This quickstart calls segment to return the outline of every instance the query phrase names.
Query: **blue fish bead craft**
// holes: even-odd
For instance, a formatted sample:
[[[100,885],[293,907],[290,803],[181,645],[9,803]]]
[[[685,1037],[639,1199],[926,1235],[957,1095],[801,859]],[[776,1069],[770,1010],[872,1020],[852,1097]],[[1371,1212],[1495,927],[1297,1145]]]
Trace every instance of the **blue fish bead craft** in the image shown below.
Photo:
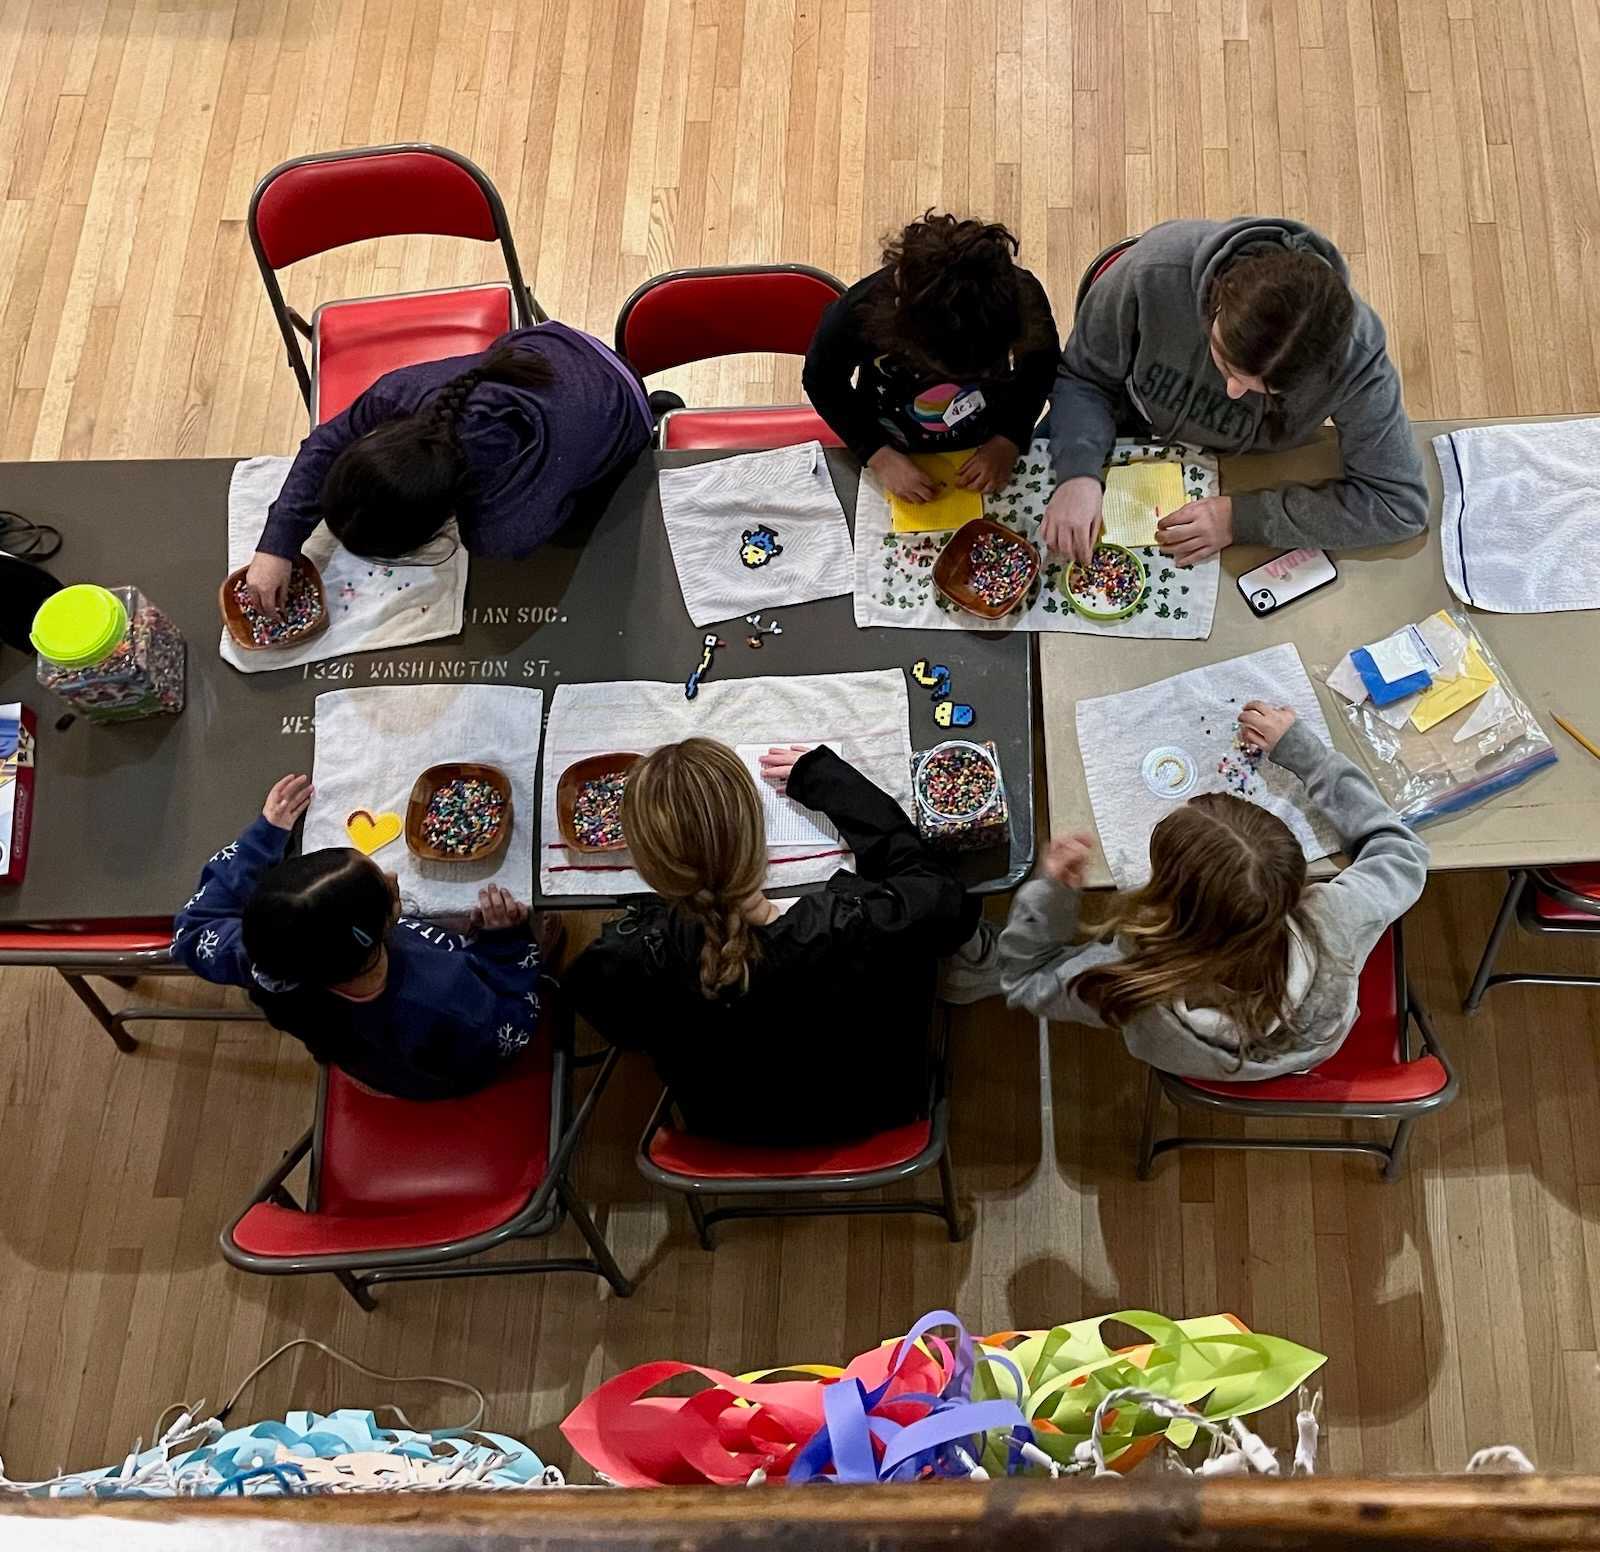
[[[942,698],[933,707],[934,722],[941,728],[961,728],[970,726],[975,722],[976,711],[971,705]]]
[[[759,569],[783,553],[783,547],[778,541],[778,534],[764,524],[743,532],[741,541],[740,556],[741,563],[748,569]]]

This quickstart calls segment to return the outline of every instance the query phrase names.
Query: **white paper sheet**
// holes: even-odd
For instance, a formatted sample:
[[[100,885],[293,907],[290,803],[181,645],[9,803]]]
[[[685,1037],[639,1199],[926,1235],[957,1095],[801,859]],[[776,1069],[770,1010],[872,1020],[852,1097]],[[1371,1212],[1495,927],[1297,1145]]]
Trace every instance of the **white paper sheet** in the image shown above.
[[[328,628],[303,644],[258,652],[241,651],[223,628],[219,653],[232,666],[247,674],[296,667],[349,654],[403,646],[454,635],[461,630],[469,561],[464,547],[439,566],[386,566],[354,556],[339,545],[325,525],[317,526],[302,551],[321,573],[330,619]],[[285,457],[256,457],[236,464],[230,483],[228,519],[228,573],[250,563],[270,505],[277,496],[293,460]]]
[[[1239,658],[1198,668],[1135,690],[1077,702],[1077,732],[1093,813],[1107,862],[1119,887],[1135,887],[1149,878],[1149,837],[1156,824],[1177,803],[1198,792],[1233,791],[1266,808],[1288,823],[1309,860],[1335,851],[1339,838],[1327,820],[1312,806],[1299,779],[1264,758],[1253,772],[1242,772],[1232,744],[1238,710],[1252,698],[1290,706],[1324,744],[1333,742],[1322,709],[1293,644],[1282,644]],[[1179,799],[1155,795],[1143,778],[1144,757],[1158,747],[1181,749],[1191,758],[1197,773],[1197,783]],[[1075,822],[1078,816],[1066,816],[1057,825]]]
[[[504,771],[512,785],[513,829],[503,849],[480,863],[436,863],[412,856],[402,836],[374,854],[374,862],[398,875],[403,907],[409,915],[432,917],[463,915],[472,909],[483,886],[493,881],[523,902],[530,902],[543,692],[536,689],[471,684],[365,688],[332,692],[316,697],[315,795],[306,818],[303,845],[306,850],[350,846],[345,821],[353,810],[397,814],[402,821],[416,777],[432,765],[454,761],[482,762]]]
[[[560,685],[553,696],[545,743],[539,886],[543,896],[620,895],[647,891],[626,850],[601,854],[570,854],[560,840],[555,795],[561,772],[584,754],[623,751],[647,754],[663,744],[696,734],[721,740],[732,748],[827,742],[911,814],[909,699],[903,670],[880,670],[832,675],[778,676],[704,683],[695,701],[685,701],[681,682],[634,681]],[[767,888],[824,880],[852,860],[835,843],[819,854],[803,848],[773,848]],[[601,729],[609,743],[596,747]]]
[[[815,850],[843,846],[839,832],[823,813],[804,806],[783,794],[762,776],[760,760],[773,745],[767,744],[747,744],[738,746],[735,751],[751,774],[762,797],[764,821],[769,848],[785,848]],[[839,747],[836,739],[812,740],[825,744],[837,753]]]

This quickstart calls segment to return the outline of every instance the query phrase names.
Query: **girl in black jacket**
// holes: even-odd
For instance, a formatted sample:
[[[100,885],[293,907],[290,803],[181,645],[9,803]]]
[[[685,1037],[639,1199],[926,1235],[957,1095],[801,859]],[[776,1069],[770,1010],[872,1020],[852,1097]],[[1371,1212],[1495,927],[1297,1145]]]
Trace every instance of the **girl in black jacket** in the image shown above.
[[[774,749],[761,759],[763,774],[797,802],[825,813],[855,856],[857,872],[837,871],[821,891],[777,903],[763,893],[768,861],[760,795],[737,754],[713,740],[694,738],[659,749],[634,768],[625,792],[622,822],[637,868],[657,894],[633,905],[579,956],[564,980],[575,1007],[613,1045],[646,1050],[675,1095],[689,1130],[730,1142],[788,1145],[859,1138],[926,1114],[929,1044],[938,959],[973,945],[980,909],[889,796],[826,747]]]

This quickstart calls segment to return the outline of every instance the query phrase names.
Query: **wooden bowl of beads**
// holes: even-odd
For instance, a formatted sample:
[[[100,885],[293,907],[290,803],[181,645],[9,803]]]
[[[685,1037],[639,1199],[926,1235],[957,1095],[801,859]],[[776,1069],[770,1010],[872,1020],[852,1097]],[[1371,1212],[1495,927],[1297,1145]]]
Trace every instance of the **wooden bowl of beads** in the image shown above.
[[[635,753],[613,753],[590,756],[575,762],[561,773],[557,787],[556,804],[558,823],[563,841],[573,851],[590,854],[624,849],[626,844],[621,825],[621,797],[627,776],[642,757]]]
[[[1148,572],[1143,559],[1126,546],[1102,541],[1097,544],[1087,569],[1074,561],[1068,567],[1062,582],[1063,595],[1073,610],[1088,619],[1099,621],[1117,621],[1132,615],[1139,606],[1147,588]]]
[[[250,652],[277,650],[302,644],[326,630],[330,619],[322,580],[315,564],[303,556],[295,559],[283,616],[277,621],[261,613],[243,595],[247,566],[231,572],[219,589],[219,604],[226,632],[240,650]]]
[[[1041,566],[1036,547],[1009,528],[988,518],[975,518],[963,525],[946,543],[934,565],[931,577],[939,592],[962,610],[987,620],[996,620],[1011,612],[1024,599],[1036,580]]]
[[[405,841],[410,852],[424,860],[446,863],[480,862],[496,854],[505,845],[512,828],[513,808],[511,782],[499,768],[479,763],[451,762],[428,767],[416,780],[409,798],[405,819]]]

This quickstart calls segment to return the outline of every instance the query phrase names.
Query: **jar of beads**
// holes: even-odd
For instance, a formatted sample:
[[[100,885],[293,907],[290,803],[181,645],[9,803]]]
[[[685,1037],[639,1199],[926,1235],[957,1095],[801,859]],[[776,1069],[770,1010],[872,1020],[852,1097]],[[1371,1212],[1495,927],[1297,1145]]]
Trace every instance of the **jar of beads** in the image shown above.
[[[974,850],[1009,843],[1009,818],[1000,766],[994,744],[950,740],[912,758],[912,780],[918,830],[926,842],[950,850]]]
[[[37,681],[76,711],[97,722],[122,722],[182,711],[185,699],[185,640],[168,616],[133,586],[106,587],[84,584],[66,587],[45,601],[34,617],[30,638],[37,654]]]

